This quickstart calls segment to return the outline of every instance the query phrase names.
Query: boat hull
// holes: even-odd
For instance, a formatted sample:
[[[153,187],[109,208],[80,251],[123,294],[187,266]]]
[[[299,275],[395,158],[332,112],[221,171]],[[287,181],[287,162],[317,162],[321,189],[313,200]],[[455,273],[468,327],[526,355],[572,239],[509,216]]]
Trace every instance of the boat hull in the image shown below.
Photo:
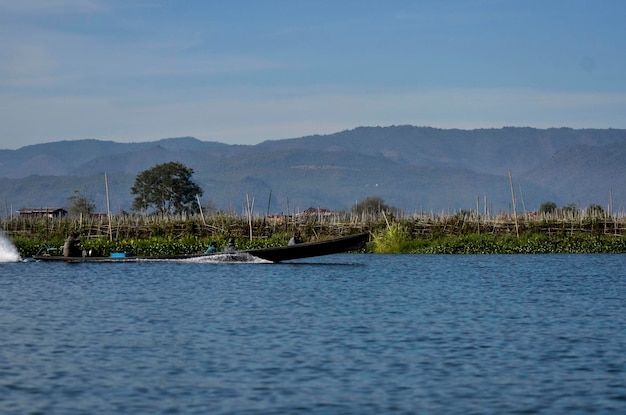
[[[347,236],[328,240],[304,243],[288,246],[251,250],[245,251],[254,256],[273,262],[278,262],[334,254],[362,249],[369,240],[369,233],[362,233],[360,234]]]

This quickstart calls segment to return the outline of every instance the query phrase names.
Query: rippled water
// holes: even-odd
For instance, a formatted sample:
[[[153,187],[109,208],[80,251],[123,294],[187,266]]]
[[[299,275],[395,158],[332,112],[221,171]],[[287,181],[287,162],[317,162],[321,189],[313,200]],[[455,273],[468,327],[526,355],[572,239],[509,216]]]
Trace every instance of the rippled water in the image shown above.
[[[577,414],[626,413],[626,255],[464,256],[425,256],[339,255],[282,264],[133,263],[96,264],[0,263],[0,413],[5,414],[439,414]]]

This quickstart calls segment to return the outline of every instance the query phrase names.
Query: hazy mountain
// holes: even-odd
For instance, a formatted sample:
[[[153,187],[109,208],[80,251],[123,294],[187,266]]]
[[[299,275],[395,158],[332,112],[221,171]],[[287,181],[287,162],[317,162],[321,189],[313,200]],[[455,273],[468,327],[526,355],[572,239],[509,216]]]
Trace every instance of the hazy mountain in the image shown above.
[[[523,179],[554,190],[555,194],[559,199],[585,207],[594,202],[606,208],[613,195],[614,208],[624,207],[624,186],[626,182],[626,146],[622,143],[615,143],[603,146],[584,145],[569,147],[555,153],[551,158],[525,174]]]
[[[255,199],[255,210],[272,213],[301,210],[311,207],[346,209],[368,196],[380,196],[390,205],[399,207],[408,212],[468,209],[484,209],[485,200],[491,211],[510,211],[511,197],[508,174],[512,172],[519,203],[518,210],[536,210],[542,202],[553,201],[559,205],[575,203],[583,207],[593,204],[607,205],[611,194],[614,210],[626,205],[626,195],[619,194],[626,186],[626,172],[622,161],[626,153],[626,130],[593,130],[513,128],[465,130],[445,130],[426,127],[395,126],[391,127],[362,127],[333,134],[269,141],[249,146],[200,141],[192,137],[174,138],[142,143],[121,143],[93,140],[62,141],[0,151],[0,189],[4,198],[2,212],[23,207],[64,206],[76,189],[94,199],[100,211],[105,210],[104,173],[108,176],[112,208],[129,210],[132,203],[130,189],[138,173],[159,163],[178,161],[194,169],[194,178],[206,193],[202,197],[222,209],[242,210],[247,195]]]
[[[567,128],[538,129],[528,128],[514,128],[463,130],[453,129],[445,130],[426,127],[395,126],[393,127],[362,127],[325,136],[311,136],[287,140],[267,141],[256,146],[258,150],[269,151],[277,149],[315,149],[325,151],[346,151],[372,155],[379,155],[399,163],[424,166],[451,166],[457,168],[465,168],[479,172],[498,174],[504,174],[510,170],[517,172],[523,172],[543,162],[556,152],[567,147],[581,145],[602,146],[617,142],[626,144],[626,131],[613,129],[601,130],[575,130]]]

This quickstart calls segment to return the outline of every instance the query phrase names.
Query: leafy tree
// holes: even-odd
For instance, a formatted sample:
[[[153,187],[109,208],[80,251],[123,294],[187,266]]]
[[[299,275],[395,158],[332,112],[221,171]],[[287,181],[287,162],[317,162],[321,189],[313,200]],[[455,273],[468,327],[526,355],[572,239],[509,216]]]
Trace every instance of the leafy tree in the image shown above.
[[[69,211],[70,215],[77,216],[88,216],[94,212],[95,208],[95,204],[92,199],[88,198],[86,190],[83,191],[75,190],[73,195],[68,198],[69,207]]]
[[[133,204],[133,210],[145,211],[152,207],[162,214],[167,214],[187,212],[195,213],[199,211],[195,198],[202,195],[203,191],[198,185],[190,180],[194,170],[176,162],[168,162],[154,167],[139,173],[131,190],[132,195],[136,195]]]
[[[556,212],[557,210],[557,204],[553,202],[545,202],[540,205],[539,209],[539,213],[544,214],[552,214]]]
[[[605,212],[602,206],[597,204],[592,204],[587,208],[586,212],[588,216],[595,217],[604,217],[605,213]]]
[[[565,206],[561,208],[561,212],[564,214],[573,216],[577,216],[578,214],[578,209],[576,205],[576,204],[571,203],[571,204]]]
[[[394,214],[398,214],[399,209],[395,207],[391,207],[387,205],[381,197],[375,196],[370,196],[355,205],[352,210],[354,214],[379,214],[382,212]]]

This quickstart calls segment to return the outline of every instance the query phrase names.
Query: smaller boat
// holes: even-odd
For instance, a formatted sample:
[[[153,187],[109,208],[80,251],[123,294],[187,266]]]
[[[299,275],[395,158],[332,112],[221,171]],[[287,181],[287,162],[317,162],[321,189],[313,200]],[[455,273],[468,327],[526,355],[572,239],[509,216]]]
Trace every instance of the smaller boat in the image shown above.
[[[193,260],[212,259],[220,260],[216,262],[249,262],[249,258],[245,253],[239,252],[226,253],[222,252],[208,254],[188,254],[156,256],[139,256],[129,255],[122,253],[112,253],[111,256],[88,256],[68,257],[60,255],[36,255],[32,257],[34,261],[51,262],[76,263],[109,263],[132,262],[156,262]]]
[[[362,249],[369,240],[370,236],[368,232],[319,241],[300,243],[295,245],[255,249],[228,253],[220,252],[208,254],[197,254],[162,256],[131,256],[121,253],[115,253],[107,257],[95,257],[91,256],[69,257],[58,255],[39,255],[33,256],[33,260],[48,262],[64,262],[68,263],[91,262],[103,262],[107,263],[118,262],[157,261],[187,260],[228,256],[234,262],[239,262],[243,255],[247,257],[251,256],[275,263],[291,260],[335,254]]]

